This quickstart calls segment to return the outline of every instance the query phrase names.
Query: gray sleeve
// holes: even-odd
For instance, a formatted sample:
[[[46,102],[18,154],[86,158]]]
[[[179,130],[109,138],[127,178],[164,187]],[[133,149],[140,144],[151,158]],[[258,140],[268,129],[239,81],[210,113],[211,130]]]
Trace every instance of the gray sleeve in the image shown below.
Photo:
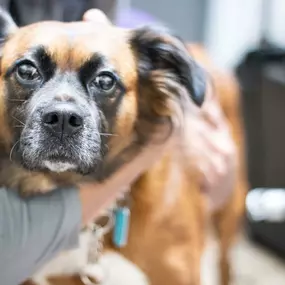
[[[33,274],[46,262],[52,258],[58,253],[63,250],[69,249],[77,246],[81,224],[81,209],[80,200],[76,189],[57,190],[48,194],[25,199],[21,198],[16,192],[4,188],[0,188],[0,284],[11,285],[16,285],[22,282]]]

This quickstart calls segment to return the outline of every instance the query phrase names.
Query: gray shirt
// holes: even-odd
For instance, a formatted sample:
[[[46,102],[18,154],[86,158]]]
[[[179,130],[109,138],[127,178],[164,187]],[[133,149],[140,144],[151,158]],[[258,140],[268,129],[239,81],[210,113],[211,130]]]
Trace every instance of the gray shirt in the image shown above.
[[[24,281],[32,275],[45,263],[51,259],[61,251],[73,248],[77,246],[81,224],[81,215],[80,200],[76,189],[57,190],[47,194],[25,199],[21,198],[15,191],[3,188],[0,188],[0,285],[17,285]]]

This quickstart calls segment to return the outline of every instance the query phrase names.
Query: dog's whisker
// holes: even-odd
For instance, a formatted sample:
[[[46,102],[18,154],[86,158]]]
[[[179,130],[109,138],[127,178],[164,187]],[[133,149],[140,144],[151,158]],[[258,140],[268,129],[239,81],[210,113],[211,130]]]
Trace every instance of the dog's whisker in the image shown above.
[[[25,102],[26,100],[25,99],[21,99],[9,98],[8,100],[12,102]]]
[[[14,116],[12,115],[13,118],[17,121],[24,126],[26,125],[20,120]]]
[[[119,136],[117,134],[105,133],[100,133],[101,136]]]
[[[15,148],[20,141],[19,139],[12,147],[10,151],[9,158],[12,163],[12,158],[13,152]]]
[[[21,114],[25,112],[25,109],[21,109],[23,110],[19,110],[19,114]]]

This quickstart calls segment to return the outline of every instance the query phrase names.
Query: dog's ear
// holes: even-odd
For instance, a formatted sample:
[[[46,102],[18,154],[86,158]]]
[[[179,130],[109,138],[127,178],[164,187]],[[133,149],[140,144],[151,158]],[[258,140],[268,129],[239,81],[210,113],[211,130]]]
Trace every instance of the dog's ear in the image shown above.
[[[206,89],[206,75],[204,71],[191,57],[184,43],[177,37],[173,36],[170,32],[163,28],[144,27],[132,30],[131,45],[137,56],[138,60],[138,71],[140,78],[147,79],[147,78],[151,80],[155,71],[164,72],[171,79],[182,85],[188,92],[188,94],[197,106],[201,106],[204,100]]]
[[[5,10],[1,8],[0,9],[0,49],[5,42],[17,29],[18,28],[16,24],[9,13]]]

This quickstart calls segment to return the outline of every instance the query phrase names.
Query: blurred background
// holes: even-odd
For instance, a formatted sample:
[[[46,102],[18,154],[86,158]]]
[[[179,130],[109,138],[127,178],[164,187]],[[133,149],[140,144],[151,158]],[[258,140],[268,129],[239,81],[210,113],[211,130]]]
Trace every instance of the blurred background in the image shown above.
[[[232,259],[235,266],[235,277],[234,284],[242,285],[285,284],[285,149],[285,15],[285,0],[279,0],[155,0],[119,0],[116,21],[119,25],[128,27],[145,23],[153,24],[158,23],[166,24],[187,41],[200,43],[205,46],[215,64],[220,68],[226,71],[235,73],[240,82],[242,97],[242,109],[246,134],[246,141],[248,168],[248,177],[250,185],[249,194],[247,201],[247,215],[244,228],[244,234],[240,236],[233,251]],[[216,246],[215,241],[210,239],[205,257],[205,270],[203,275],[205,279],[205,284],[215,284],[215,269]]]
[[[199,42],[205,45],[217,64],[223,68],[228,69],[234,68],[248,50],[257,46],[263,37],[264,37],[277,44],[285,44],[285,2],[281,0],[216,0],[178,0],[174,2],[173,0],[118,0],[119,12],[117,16],[117,22],[123,25],[127,25],[127,20],[122,18],[128,14],[130,18],[138,16],[137,23],[141,23],[142,18],[147,22],[157,22],[166,24],[177,32],[186,40],[193,42]],[[129,13],[125,12],[130,9]]]

